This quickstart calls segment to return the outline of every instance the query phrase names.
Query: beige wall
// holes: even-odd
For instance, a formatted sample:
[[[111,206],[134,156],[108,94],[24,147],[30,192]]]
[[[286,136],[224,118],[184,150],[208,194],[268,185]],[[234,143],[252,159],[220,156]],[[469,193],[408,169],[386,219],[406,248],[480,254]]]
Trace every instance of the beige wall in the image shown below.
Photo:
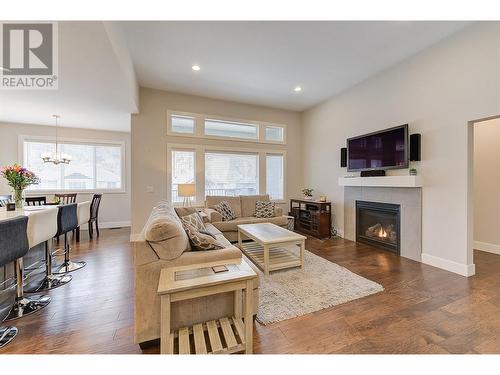
[[[475,248],[481,250],[492,251],[500,253],[500,138],[500,119],[487,121],[478,123],[474,126],[474,234]]]
[[[302,121],[303,133],[303,160],[304,184],[313,186],[318,194],[326,194],[334,201],[335,227],[344,230],[343,188],[338,186],[337,178],[346,174],[346,170],[339,167],[339,149],[344,146],[348,137],[409,122],[411,133],[422,133],[422,162],[415,165],[424,179],[422,217],[423,224],[422,245],[424,262],[466,275],[473,273],[472,249],[471,210],[468,200],[470,190],[468,175],[468,150],[471,132],[467,122],[500,114],[500,22],[476,24],[334,98],[303,113]],[[393,173],[409,173],[405,170]]]
[[[286,188],[287,198],[299,195],[301,184],[300,125],[300,115],[296,112],[275,109],[207,98],[173,93],[150,89],[140,88],[140,113],[132,116],[132,234],[139,233],[154,205],[161,200],[166,199],[167,191],[167,178],[166,174],[167,160],[167,143],[200,143],[218,146],[263,149],[283,149],[287,151],[286,172]],[[286,124],[287,128],[287,146],[228,141],[210,140],[173,136],[167,136],[167,110],[173,110],[220,116],[225,117]],[[146,190],[147,186],[152,186],[154,191],[149,194]]]
[[[130,225],[130,142],[130,133],[120,132],[67,128],[60,128],[59,132],[59,136],[63,138],[70,138],[96,140],[107,140],[125,142],[125,158],[126,162],[125,179],[125,193],[105,193],[102,200],[100,208],[100,227],[105,228],[105,227],[126,226]],[[18,157],[18,141],[19,135],[44,136],[53,136],[56,128],[47,126],[0,122],[0,165],[2,166],[11,164],[15,162],[22,162]],[[10,189],[3,179],[0,182],[0,194],[10,194]],[[77,197],[79,201],[91,200],[93,194],[87,194],[79,193]]]

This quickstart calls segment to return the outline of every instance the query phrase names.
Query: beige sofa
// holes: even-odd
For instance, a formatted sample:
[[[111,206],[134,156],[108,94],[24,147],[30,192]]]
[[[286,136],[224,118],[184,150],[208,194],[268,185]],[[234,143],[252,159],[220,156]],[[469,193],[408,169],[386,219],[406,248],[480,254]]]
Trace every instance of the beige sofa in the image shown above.
[[[207,215],[208,220],[215,227],[222,232],[225,238],[232,242],[237,242],[237,225],[264,222],[269,222],[280,226],[286,228],[288,224],[288,218],[282,215],[282,209],[278,207],[275,208],[275,217],[269,218],[255,218],[255,209],[256,201],[269,201],[269,195],[256,195],[231,197],[227,196],[207,196],[204,210]],[[227,201],[235,212],[237,218],[230,221],[222,221],[222,216],[213,207],[222,201]]]
[[[219,250],[203,251],[191,251],[189,241],[180,221],[179,217],[194,212],[195,208],[179,208],[175,209],[167,202],[163,202],[154,208],[140,236],[134,241],[135,293],[134,311],[135,315],[135,343],[143,343],[160,338],[160,300],[156,293],[161,269],[173,266],[187,265],[242,257],[242,253],[226,239],[218,229],[210,223],[206,223],[207,230],[216,236],[217,240],[227,247]],[[212,296],[173,303],[171,322],[173,329],[182,327],[232,314],[233,308],[233,293],[227,293]],[[258,306],[258,278],[255,282],[254,301],[254,313],[256,314]]]

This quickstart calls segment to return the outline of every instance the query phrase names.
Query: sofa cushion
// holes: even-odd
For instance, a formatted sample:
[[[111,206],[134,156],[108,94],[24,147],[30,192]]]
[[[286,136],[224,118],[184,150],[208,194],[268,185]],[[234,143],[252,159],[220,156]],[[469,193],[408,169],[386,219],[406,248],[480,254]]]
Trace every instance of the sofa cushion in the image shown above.
[[[269,195],[268,194],[264,194],[262,195],[254,195],[240,196],[241,200],[241,217],[248,217],[255,216],[256,206],[256,202],[258,201],[262,201],[266,202],[270,201]]]
[[[275,216],[275,203],[271,202],[257,201],[256,204],[255,217],[260,218],[270,218]]]
[[[236,215],[235,213],[228,202],[224,201],[223,201],[218,204],[214,206],[214,209],[221,214],[223,221],[230,221],[236,219]]]
[[[227,232],[231,231],[236,232],[237,230],[237,225],[246,224],[258,223],[262,223],[266,222],[275,224],[279,226],[286,226],[288,222],[287,217],[283,216],[279,216],[277,217],[267,218],[245,217],[241,217],[231,221],[227,222],[217,222],[211,223],[222,232]]]
[[[194,213],[180,217],[181,221],[184,228],[187,226],[192,226],[198,230],[199,231],[203,231],[206,229],[202,219],[198,212],[194,212]]]
[[[206,208],[210,208],[214,209],[215,205],[219,204],[220,202],[224,201],[228,202],[237,217],[241,217],[242,216],[241,205],[240,197],[238,196],[234,197],[228,196],[207,196],[206,199]]]
[[[171,205],[167,202],[161,202],[158,206],[154,207],[148,220],[143,230],[144,239],[149,243],[160,259],[170,260],[179,257],[185,251],[190,251],[189,240],[179,218]]]
[[[202,251],[211,250],[215,250],[224,248],[213,235],[209,234],[203,233],[193,226],[186,223],[185,228],[187,234],[192,244],[192,249],[195,250]]]

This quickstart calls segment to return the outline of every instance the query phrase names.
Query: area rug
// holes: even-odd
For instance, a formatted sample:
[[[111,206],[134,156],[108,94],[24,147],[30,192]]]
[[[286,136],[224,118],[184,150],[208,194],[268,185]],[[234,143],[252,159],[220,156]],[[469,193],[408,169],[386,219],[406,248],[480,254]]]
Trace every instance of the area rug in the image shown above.
[[[316,255],[306,250],[304,256],[304,267],[272,272],[267,278],[259,269],[260,286],[259,293],[260,298],[257,319],[260,323],[265,325],[303,315],[340,304],[383,291],[384,289],[381,285],[358,275],[345,268]]]

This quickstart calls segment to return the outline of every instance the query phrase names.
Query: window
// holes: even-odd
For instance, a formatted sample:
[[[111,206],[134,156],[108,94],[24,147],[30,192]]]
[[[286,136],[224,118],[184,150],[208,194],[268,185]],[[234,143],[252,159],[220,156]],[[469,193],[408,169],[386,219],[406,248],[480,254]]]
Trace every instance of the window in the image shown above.
[[[258,140],[258,125],[254,124],[234,122],[210,119],[205,119],[205,127],[204,131],[205,135],[223,137],[237,138],[253,140]]]
[[[172,202],[182,202],[183,198],[178,196],[178,184],[191,183],[195,183],[195,151],[187,150],[172,150],[172,187],[171,192]]]
[[[258,194],[259,190],[258,163],[258,154],[245,154],[214,152],[205,152],[205,196],[210,195],[218,195],[229,196]]]
[[[28,169],[33,171],[41,179],[40,184],[30,186],[29,190],[35,191],[40,190],[93,190],[122,189],[122,145],[78,144],[66,143],[60,144],[60,152],[71,155],[73,160],[68,164],[55,165],[51,163],[44,163],[41,158],[42,153],[55,153],[55,144],[50,142],[24,140],[24,163]]]
[[[266,154],[266,192],[270,195],[270,199],[275,200],[284,200],[284,160],[283,155],[279,154]]]
[[[284,142],[284,129],[283,127],[275,126],[266,126],[265,129],[265,140],[267,141],[280,142]]]
[[[172,115],[171,118],[171,128],[173,132],[178,133],[190,134],[194,134],[195,125],[195,121],[194,117],[177,115]]]

